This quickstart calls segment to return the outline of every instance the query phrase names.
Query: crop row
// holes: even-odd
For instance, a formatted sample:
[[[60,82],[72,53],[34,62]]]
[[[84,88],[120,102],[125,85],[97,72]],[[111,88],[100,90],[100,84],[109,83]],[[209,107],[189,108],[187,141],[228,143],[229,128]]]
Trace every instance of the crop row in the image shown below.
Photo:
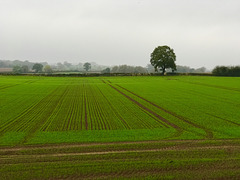
[[[123,98],[119,98],[119,94],[115,92],[109,87],[104,84],[99,83],[95,84],[85,83],[74,86],[68,87],[68,91],[64,98],[55,109],[51,116],[47,121],[48,125],[41,128],[43,130],[49,131],[64,130],[102,130],[121,129],[144,128],[152,128],[161,127],[161,124],[153,120],[148,122],[146,119],[155,119],[150,116],[133,104],[129,104],[129,100]]]
[[[14,114],[14,116],[9,118],[4,122],[1,123],[0,132],[4,133],[8,131],[25,132],[32,134],[39,130],[44,131],[56,131],[79,130],[103,130],[126,129],[146,129],[167,127],[167,125],[158,121],[156,117],[145,109],[132,102],[121,94],[109,86],[98,79],[97,83],[85,80],[78,82],[78,79],[72,79],[67,83],[57,84],[54,86],[42,86],[51,91],[48,94],[44,93],[39,96],[34,93],[33,96],[29,96],[34,100],[30,101],[27,97],[28,102],[27,106],[23,106],[24,109],[18,114]],[[27,101],[22,98],[18,98],[16,101],[19,106]],[[32,88],[37,88],[38,86],[34,82],[28,86]]]
[[[238,79],[229,78],[197,77],[168,77],[164,78],[152,77],[134,77],[131,79],[121,79],[124,81],[119,81],[119,79],[112,78],[112,84],[120,85],[123,89],[122,90],[138,101],[145,105],[149,104],[148,101],[162,108],[163,109],[162,113],[169,112],[185,119],[190,123],[180,119],[166,118],[188,131],[189,130],[199,131],[201,133],[200,129],[205,129],[205,134],[208,134],[208,137],[217,137],[222,136],[228,137],[233,136],[235,138],[240,129],[240,122],[239,103],[240,99],[239,92],[235,91],[240,88],[238,83],[238,88],[236,87]],[[220,83],[222,87],[226,85],[227,88],[212,87],[210,83],[216,84],[215,80]],[[196,81],[204,81],[204,85],[201,83],[192,83]],[[196,128],[195,128],[190,124],[195,124],[195,125],[202,128]],[[157,112],[156,106],[154,107],[150,108]],[[231,87],[235,88],[233,91]],[[146,101],[140,98],[146,99]]]
[[[10,121],[5,123],[1,125],[1,131],[14,131],[27,132],[37,128],[42,125],[51,113],[52,111],[56,106],[56,105],[61,98],[57,97],[59,96],[53,95],[55,94],[57,90],[55,90],[47,96],[39,101],[39,102],[30,107],[26,109],[18,116]]]
[[[17,132],[26,133],[26,140],[38,132],[70,131],[111,130],[123,130],[158,129],[163,132],[171,132],[176,131],[175,135],[171,134],[167,137],[199,138],[232,137],[239,137],[240,121],[239,104],[240,98],[238,90],[240,88],[234,84],[228,84],[226,79],[215,79],[219,81],[221,80],[228,85],[224,89],[215,83],[211,87],[211,82],[216,80],[211,77],[203,79],[197,77],[193,78],[183,77],[118,77],[82,78],[76,78],[46,77],[42,78],[34,77],[18,77],[6,78],[0,77],[4,81],[1,81],[0,86],[9,88],[0,90],[0,137],[9,132]],[[239,79],[230,79],[232,83]]]

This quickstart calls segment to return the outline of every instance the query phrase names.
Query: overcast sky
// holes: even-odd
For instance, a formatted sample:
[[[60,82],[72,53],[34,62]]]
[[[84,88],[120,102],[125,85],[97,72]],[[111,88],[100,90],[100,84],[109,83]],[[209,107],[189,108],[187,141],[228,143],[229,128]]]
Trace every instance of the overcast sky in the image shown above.
[[[210,69],[218,65],[240,65],[240,0],[0,0],[0,59],[13,60],[27,60],[35,62],[39,62],[46,61],[50,63],[67,61],[72,63],[85,62],[94,62],[104,65],[118,65],[122,64],[146,66],[149,62],[151,52],[158,46],[167,45],[173,48],[177,57],[176,64],[189,66],[195,68],[204,66]]]

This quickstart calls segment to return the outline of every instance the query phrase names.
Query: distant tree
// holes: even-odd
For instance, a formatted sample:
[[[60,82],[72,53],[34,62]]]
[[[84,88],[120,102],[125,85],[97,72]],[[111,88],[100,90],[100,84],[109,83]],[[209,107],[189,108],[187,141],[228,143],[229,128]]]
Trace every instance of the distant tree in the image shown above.
[[[180,73],[192,73],[193,72],[193,68],[192,70],[191,68],[187,66],[183,66],[177,65],[177,72]]]
[[[171,68],[173,72],[174,71],[176,70],[176,66],[175,62],[176,60],[176,56],[174,52],[174,50],[167,46],[159,46],[154,49],[155,50],[151,53],[151,57],[150,62],[154,67],[156,72],[158,69],[163,72],[162,73],[163,75],[166,71],[166,69]]]
[[[146,73],[148,71],[146,69],[140,66],[136,66],[134,69],[134,73]]]
[[[112,66],[111,72],[114,73],[118,73],[118,66],[114,66],[113,68]]]
[[[72,65],[72,64],[66,61],[65,60],[63,64],[65,65],[65,66],[70,68]]]
[[[110,68],[107,68],[103,70],[102,69],[101,73],[110,73]]]
[[[118,73],[128,73],[129,72],[128,69],[129,69],[127,65],[120,65],[118,68]]]
[[[74,69],[73,65],[70,63],[66,61],[65,60],[63,64],[65,69],[65,70],[69,71]]]
[[[154,71],[155,71],[153,66],[151,64],[147,64],[146,69],[147,72],[150,73],[154,73]]]
[[[180,73],[203,73],[207,72],[207,69],[205,67],[197,68],[198,69],[191,68],[187,66],[183,66],[177,65],[176,69],[178,70],[175,72]]]
[[[22,68],[21,67],[17,65],[18,66],[14,66],[13,68],[13,72],[14,74],[18,74],[22,73]]]
[[[240,74],[240,66],[234,66],[236,67],[231,67],[230,72],[231,72],[231,76],[238,76],[239,78]]]
[[[225,66],[216,66],[212,71],[213,74],[219,76],[227,76],[229,72],[229,68]]]
[[[83,64],[85,70],[88,72],[91,68],[91,64],[87,62],[85,64],[84,62],[84,66]]]
[[[205,73],[206,72],[206,68],[204,67],[200,67],[202,68],[199,68],[195,70],[197,74],[198,73]]]
[[[52,73],[53,71],[51,67],[49,66],[51,65],[46,65],[44,68],[44,72],[48,73]]]
[[[221,76],[240,76],[240,66],[237,66],[233,67],[235,66],[230,67],[222,66],[217,66],[212,70],[212,74],[214,75]]]
[[[116,66],[112,67],[111,72],[114,73],[145,73],[147,72],[146,68],[144,68],[140,66],[135,66],[137,67],[125,65],[118,65],[120,66]]]
[[[26,65],[22,66],[21,69],[22,73],[28,73],[29,71],[29,67]]]
[[[35,63],[37,64],[34,64],[32,69],[35,70],[36,73],[41,72],[42,72],[43,66],[43,65],[39,63]]]
[[[9,61],[6,61],[0,60],[0,68],[4,68],[11,67],[11,64],[10,66]]]
[[[58,71],[62,71],[66,70],[66,67],[60,62],[58,62],[57,65],[57,69]]]
[[[126,69],[126,71],[124,72],[129,73],[135,73],[135,67],[133,66],[127,66]]]
[[[78,63],[76,66],[78,71],[84,70],[83,69],[83,63]]]

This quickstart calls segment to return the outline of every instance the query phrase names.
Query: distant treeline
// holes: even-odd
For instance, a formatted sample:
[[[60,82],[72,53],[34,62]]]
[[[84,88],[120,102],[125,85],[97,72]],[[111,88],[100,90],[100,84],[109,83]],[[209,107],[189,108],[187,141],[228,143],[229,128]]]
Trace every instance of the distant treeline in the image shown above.
[[[121,65],[119,66],[115,66],[111,68],[111,73],[147,73],[147,69],[143,67],[139,66],[134,67],[136,66]]]
[[[26,59],[26,61],[14,60],[15,61],[7,60],[0,60],[0,68],[14,68],[15,66],[19,66],[21,67],[26,66],[30,69],[32,69],[32,68],[35,63],[27,61]],[[43,66],[47,65],[47,62],[43,62],[41,63]]]
[[[39,63],[43,65],[44,68],[46,65],[50,65],[51,69],[55,72],[59,72],[63,71],[70,72],[75,72],[84,71],[84,66],[83,68],[84,63],[79,62],[78,64],[73,64],[66,61],[62,62],[64,63],[59,62],[55,64],[50,64],[46,62],[41,62]],[[24,61],[16,60],[13,61],[9,60],[0,60],[0,68],[12,68],[13,70],[19,68],[17,69],[24,67],[28,67],[29,71],[33,68],[34,64],[37,64],[34,62],[29,62],[28,60]],[[91,70],[94,71],[101,71],[103,70],[108,67],[106,66],[99,65],[93,62],[91,62]]]
[[[90,70],[87,72],[92,73],[99,73],[104,74],[108,73],[121,74],[146,74],[155,73],[155,69],[154,68],[151,64],[146,64],[148,65],[144,67],[140,66],[120,65],[116,66],[108,66],[98,65],[98,64],[94,62],[90,62],[91,66]],[[37,71],[33,68],[36,63],[30,62],[26,60],[27,61],[13,60],[15,61],[7,60],[0,60],[0,72],[3,73],[5,72],[10,73],[16,74],[29,73],[33,73]],[[67,72],[69,73],[73,72],[80,73],[85,73],[84,65],[85,64],[80,62],[76,64],[73,64],[66,61],[62,62],[64,63],[58,62],[59,63],[49,65],[47,62],[41,62],[36,64],[42,64],[43,69],[37,72],[45,73],[47,72],[50,73],[57,73],[59,74]],[[177,73],[203,73],[207,72],[205,67],[197,68],[198,69],[191,68],[187,66],[181,66],[177,65],[177,71],[174,72]],[[171,72],[173,72],[169,69],[166,70],[167,73]]]
[[[150,64],[149,63],[146,67],[138,66],[121,65],[112,67],[111,69],[111,73],[143,73],[155,73],[155,71],[154,67]],[[174,72],[179,73],[205,73],[207,71],[205,67],[197,68],[198,69],[191,68],[187,66],[183,66],[177,65],[177,70]],[[166,70],[167,73],[171,72],[173,72],[169,69]]]
[[[207,72],[207,69],[204,67],[196,68],[196,69],[188,67],[189,66],[182,66],[178,65],[176,66],[177,70],[176,72],[179,73],[203,73]]]
[[[240,77],[240,66],[217,66],[213,69],[212,73],[213,75],[220,76],[229,76]]]

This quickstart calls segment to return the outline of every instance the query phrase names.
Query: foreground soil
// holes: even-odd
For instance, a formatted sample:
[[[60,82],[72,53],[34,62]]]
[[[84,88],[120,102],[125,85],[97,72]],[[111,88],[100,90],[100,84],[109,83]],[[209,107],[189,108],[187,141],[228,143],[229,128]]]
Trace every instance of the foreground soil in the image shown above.
[[[135,142],[96,143],[88,144],[61,144],[7,147],[0,147],[0,169],[1,179],[115,179],[133,179],[137,178],[146,179],[221,179],[240,179],[240,140],[237,139],[233,140],[173,140],[157,141]]]

